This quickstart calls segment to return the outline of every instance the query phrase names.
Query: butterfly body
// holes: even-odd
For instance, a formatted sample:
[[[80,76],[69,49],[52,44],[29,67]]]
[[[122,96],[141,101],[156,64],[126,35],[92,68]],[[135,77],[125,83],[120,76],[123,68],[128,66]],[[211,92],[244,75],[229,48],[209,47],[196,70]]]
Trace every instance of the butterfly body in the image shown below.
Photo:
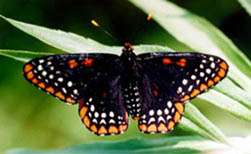
[[[138,120],[140,132],[149,133],[165,133],[172,130],[182,117],[184,110],[184,102],[193,98],[216,84],[226,76],[228,69],[227,63],[219,57],[204,54],[194,53],[161,53],[159,52],[136,55],[133,51],[133,47],[128,43],[126,43],[120,56],[109,54],[77,54],[55,55],[33,59],[25,65],[23,71],[26,79],[37,87],[61,100],[70,104],[79,104],[79,114],[84,124],[89,130],[98,135],[109,135],[122,133],[128,129],[129,114],[134,120]]]

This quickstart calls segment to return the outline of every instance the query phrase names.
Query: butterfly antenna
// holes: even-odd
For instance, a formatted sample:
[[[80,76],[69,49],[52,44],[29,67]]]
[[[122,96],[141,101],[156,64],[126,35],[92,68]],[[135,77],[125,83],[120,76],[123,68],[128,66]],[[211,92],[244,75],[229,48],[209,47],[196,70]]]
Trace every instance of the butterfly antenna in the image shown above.
[[[96,27],[100,29],[107,35],[111,38],[116,42],[119,42],[114,36],[102,27],[100,25],[96,20],[91,20],[91,24],[95,27]]]
[[[152,18],[152,14],[150,14],[152,13],[148,14],[147,19],[147,21],[150,21]]]

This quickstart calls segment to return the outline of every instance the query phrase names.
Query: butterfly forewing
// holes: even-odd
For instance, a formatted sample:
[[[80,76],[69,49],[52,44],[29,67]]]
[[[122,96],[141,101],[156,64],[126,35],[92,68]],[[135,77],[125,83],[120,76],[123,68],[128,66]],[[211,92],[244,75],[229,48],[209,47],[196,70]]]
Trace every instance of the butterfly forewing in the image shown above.
[[[58,55],[50,56],[34,59],[29,62],[25,65],[23,70],[25,78],[30,82],[44,91],[45,91],[65,102],[73,104],[84,97],[86,92],[95,92],[95,89],[99,87],[100,83],[110,80],[108,79],[119,75],[120,70],[117,61],[119,57],[115,55],[101,54],[70,54],[68,55]]]
[[[216,84],[225,77],[228,70],[228,66],[225,61],[217,57],[209,55],[193,53],[150,53],[148,54],[143,54],[138,57],[138,64],[140,68],[139,73],[142,77],[141,89],[145,89],[141,93],[143,96],[141,117],[139,121],[139,127],[141,131],[148,133],[162,132],[167,132],[173,129],[180,119],[184,111],[184,102],[193,98]]]

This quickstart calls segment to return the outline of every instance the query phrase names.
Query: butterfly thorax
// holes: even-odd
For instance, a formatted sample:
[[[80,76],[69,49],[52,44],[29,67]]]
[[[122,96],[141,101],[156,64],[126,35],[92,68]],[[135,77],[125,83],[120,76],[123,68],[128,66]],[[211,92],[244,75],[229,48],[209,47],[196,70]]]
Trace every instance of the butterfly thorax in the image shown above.
[[[139,90],[138,83],[139,79],[139,75],[137,73],[138,65],[136,59],[137,57],[133,51],[134,48],[128,43],[127,42],[122,50],[123,52],[121,56],[121,63],[124,69],[121,77],[122,81],[123,92],[124,102],[127,110],[132,117],[133,119],[138,120],[140,116],[141,106],[141,96]]]

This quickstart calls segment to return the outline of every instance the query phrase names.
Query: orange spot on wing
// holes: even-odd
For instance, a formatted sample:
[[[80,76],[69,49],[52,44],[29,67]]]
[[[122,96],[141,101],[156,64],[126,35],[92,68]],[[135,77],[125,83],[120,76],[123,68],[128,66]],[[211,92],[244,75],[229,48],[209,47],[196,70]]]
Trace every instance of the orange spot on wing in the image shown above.
[[[163,64],[168,65],[168,64],[172,64],[174,62],[169,58],[163,58],[162,60]]]
[[[180,112],[176,112],[174,116],[174,122],[176,123],[180,120],[181,116],[179,113]]]
[[[118,133],[118,128],[117,128],[114,126],[110,126],[108,132],[111,133],[116,133],[114,134]]]
[[[203,91],[208,88],[206,84],[201,84],[200,86],[200,90]]]
[[[183,114],[184,110],[183,104],[181,103],[175,103],[175,106],[177,110],[180,114]]]
[[[86,59],[80,64],[82,64],[88,67],[92,66],[93,64],[94,59]]]
[[[84,120],[83,121],[85,125],[85,126],[89,128],[90,126],[90,121],[88,117],[89,116],[85,116]]]
[[[160,125],[158,127],[158,131],[164,131],[164,132],[168,131],[167,127],[162,123],[160,123]]]
[[[34,76],[33,72],[29,71],[31,72],[28,72],[26,76],[27,78],[27,79],[31,80]]]
[[[24,71],[25,73],[29,72],[29,70],[30,72],[33,67],[32,65],[28,64],[26,66],[25,64]]]
[[[189,99],[190,97],[187,95],[184,96],[184,97],[179,100],[181,101],[185,101]]]
[[[103,126],[101,126],[98,132],[98,134],[107,134],[107,131],[105,127]]]
[[[218,72],[218,75],[223,78],[225,75],[225,71],[222,69],[221,68]]]
[[[32,79],[32,83],[37,84],[38,84],[38,79],[34,78]]]
[[[151,124],[148,128],[147,131],[150,132],[157,132],[157,128],[155,124]]]
[[[153,93],[155,96],[158,96],[158,91],[156,90],[154,90]]]
[[[74,104],[76,101],[69,97],[65,100],[68,102]]]
[[[146,132],[147,128],[145,124],[141,124],[140,126],[139,124],[139,129],[142,131]]]
[[[53,87],[48,87],[47,89],[46,87],[46,91],[52,94],[55,92],[55,91]]]
[[[194,89],[191,94],[190,96],[193,97],[197,96],[200,92],[198,89]]]
[[[181,61],[176,62],[176,64],[183,67],[186,66],[186,60],[187,59],[183,58],[181,59],[179,60]]]
[[[119,131],[122,132],[126,130],[127,129],[127,125],[120,125],[119,127]]]
[[[220,79],[221,78],[217,76],[214,78],[214,82],[216,82],[217,83]]]
[[[134,119],[132,120],[139,120],[141,118],[137,116],[132,118]]]
[[[228,66],[225,62],[222,62],[218,65],[220,65],[220,67],[226,70],[227,70]]]
[[[88,107],[84,106],[85,107],[82,107],[80,111],[80,116],[82,120],[85,116],[88,110]]]
[[[215,84],[214,83],[212,80],[209,80],[207,84],[208,86],[209,87]]]
[[[45,83],[41,82],[37,85],[42,89],[46,88],[45,87]]]
[[[72,69],[78,66],[78,63],[74,60],[69,60],[68,63],[70,68]]]
[[[128,113],[126,111],[125,116],[125,121],[128,122]]]
[[[175,123],[172,121],[171,120],[168,124],[168,130],[171,130],[174,126]]]
[[[63,92],[58,92],[54,95],[63,100],[65,100],[65,96],[61,93]]]
[[[91,131],[92,131],[96,133],[97,133],[97,127],[94,125],[93,125],[90,127]]]

